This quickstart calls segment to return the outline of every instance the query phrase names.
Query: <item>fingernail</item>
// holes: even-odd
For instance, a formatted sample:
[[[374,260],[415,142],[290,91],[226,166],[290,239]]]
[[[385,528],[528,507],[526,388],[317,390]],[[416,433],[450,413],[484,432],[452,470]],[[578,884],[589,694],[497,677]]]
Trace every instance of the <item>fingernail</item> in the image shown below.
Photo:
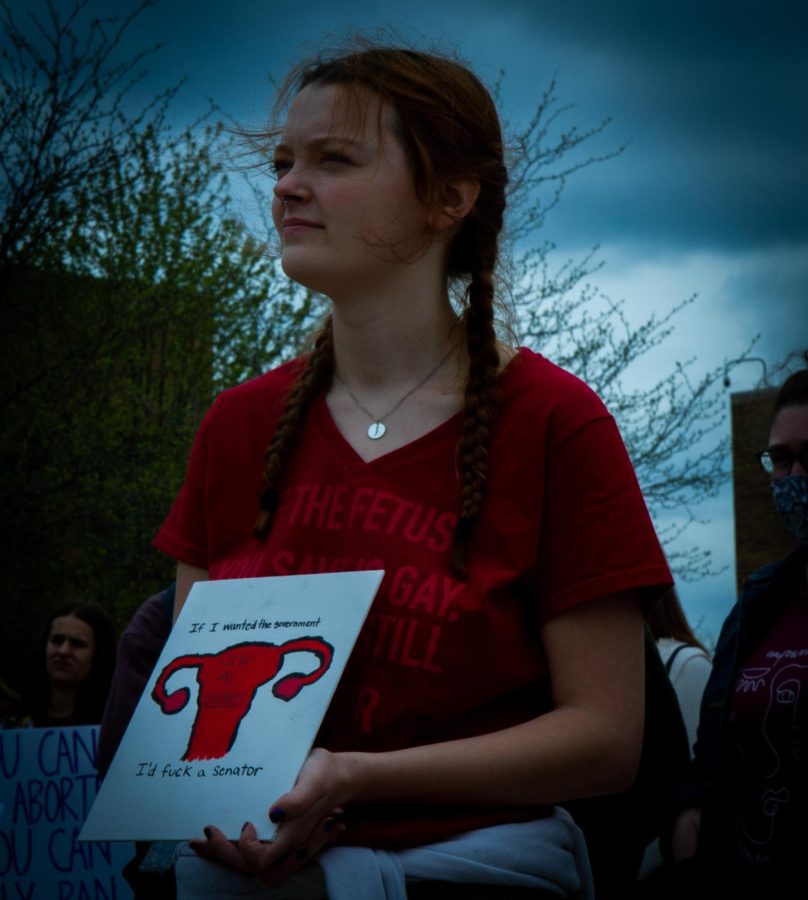
[[[212,832],[208,826],[204,827],[203,832],[206,838],[210,840],[212,836]]]
[[[241,832],[245,831],[250,823],[249,822],[245,822],[242,827]]]
[[[285,811],[280,807],[275,807],[270,810],[269,818],[272,823],[278,823],[284,819],[285,815]]]
[[[299,860],[303,860],[307,857],[308,853],[307,848],[303,847],[298,850],[295,857]]]
[[[323,827],[325,832],[332,832],[336,824],[335,819],[332,817],[326,819]]]

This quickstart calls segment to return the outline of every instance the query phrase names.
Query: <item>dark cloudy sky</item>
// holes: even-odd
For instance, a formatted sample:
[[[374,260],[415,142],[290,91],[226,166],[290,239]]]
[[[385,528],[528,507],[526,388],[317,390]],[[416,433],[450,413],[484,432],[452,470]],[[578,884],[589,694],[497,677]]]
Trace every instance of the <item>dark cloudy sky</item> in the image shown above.
[[[595,154],[626,145],[621,156],[585,170],[572,180],[545,228],[562,260],[598,245],[605,267],[596,277],[598,286],[615,299],[623,299],[632,318],[659,312],[697,291],[700,297],[680,318],[674,335],[647,365],[656,376],[675,360],[696,356],[703,370],[732,359],[759,333],[755,352],[772,365],[808,341],[808,4],[802,0],[721,0],[408,0],[404,3],[387,0],[159,0],[129,31],[132,48],[160,41],[166,46],[151,62],[152,79],[143,89],[188,77],[174,108],[178,119],[194,117],[211,98],[225,113],[245,122],[261,119],[271,96],[270,75],[281,77],[290,63],[319,45],[326,34],[391,25],[410,42],[453,47],[491,84],[504,69],[503,114],[516,126],[524,122],[552,78],[561,101],[574,105],[566,124],[593,125],[610,116],[612,122],[590,147]],[[701,537],[730,568],[722,575],[681,589],[689,613],[713,633],[734,598],[730,489],[699,512],[712,520]],[[733,373],[732,391],[754,387],[762,368],[749,364]],[[132,8],[125,0],[90,0],[111,14]]]

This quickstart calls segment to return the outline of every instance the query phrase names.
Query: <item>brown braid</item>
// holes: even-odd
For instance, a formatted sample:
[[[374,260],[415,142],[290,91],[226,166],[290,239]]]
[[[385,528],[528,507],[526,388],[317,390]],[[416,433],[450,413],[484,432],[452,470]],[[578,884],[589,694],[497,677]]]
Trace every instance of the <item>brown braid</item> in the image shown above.
[[[278,420],[273,437],[265,453],[262,493],[259,498],[260,511],[254,527],[255,537],[265,538],[269,532],[279,498],[279,485],[287,461],[293,448],[306,412],[312,400],[319,391],[326,389],[333,375],[334,363],[334,352],[332,322],[329,315],[315,341],[313,349],[302,371],[289,390],[283,410]]]
[[[465,316],[469,370],[465,393],[463,433],[458,447],[458,462],[461,492],[461,510],[454,534],[452,558],[452,568],[457,577],[466,578],[466,550],[483,501],[489,472],[488,451],[495,418],[498,395],[496,382],[500,361],[494,324],[495,291],[494,274],[498,252],[498,238],[505,206],[504,191],[507,177],[503,166],[499,171],[498,179],[500,190],[481,197],[469,220],[465,223],[454,249],[455,265],[462,266],[461,255],[468,257],[470,266],[475,259],[479,267],[473,274],[467,293],[467,305]]]

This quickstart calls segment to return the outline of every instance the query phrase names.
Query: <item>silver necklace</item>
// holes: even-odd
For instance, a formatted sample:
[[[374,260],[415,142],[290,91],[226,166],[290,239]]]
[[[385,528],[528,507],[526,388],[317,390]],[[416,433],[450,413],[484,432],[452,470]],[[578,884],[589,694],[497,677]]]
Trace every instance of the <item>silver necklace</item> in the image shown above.
[[[449,350],[427,374],[402,396],[389,410],[382,415],[376,415],[365,407],[342,379],[335,369],[334,374],[335,378],[346,391],[357,407],[365,413],[373,421],[367,430],[368,437],[373,440],[379,440],[384,436],[387,430],[384,421],[394,414],[406,400],[433,377],[450,357],[456,348],[456,344],[451,346]]]

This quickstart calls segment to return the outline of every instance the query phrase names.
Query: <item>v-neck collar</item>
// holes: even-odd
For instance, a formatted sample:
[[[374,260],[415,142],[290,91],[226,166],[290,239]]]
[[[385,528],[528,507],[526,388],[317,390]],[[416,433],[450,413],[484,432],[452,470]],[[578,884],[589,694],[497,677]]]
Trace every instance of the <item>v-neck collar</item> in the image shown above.
[[[370,461],[365,461],[343,434],[337,426],[327,404],[324,392],[320,393],[312,403],[312,412],[315,423],[323,439],[333,454],[339,457],[344,465],[354,471],[361,472],[384,471],[412,461],[438,444],[450,438],[455,442],[461,437],[463,418],[463,409],[459,410],[429,431],[407,443]],[[522,356],[524,351],[521,347],[499,374],[497,379],[500,390],[504,388],[506,380],[516,361]]]
[[[324,394],[320,393],[313,402],[312,409],[314,420],[320,434],[332,453],[341,459],[343,464],[355,471],[383,471],[410,461],[414,458],[450,437],[455,441],[459,438],[462,422],[463,411],[459,410],[434,428],[409,442],[369,461],[365,461],[343,434],[337,426],[328,407]]]

